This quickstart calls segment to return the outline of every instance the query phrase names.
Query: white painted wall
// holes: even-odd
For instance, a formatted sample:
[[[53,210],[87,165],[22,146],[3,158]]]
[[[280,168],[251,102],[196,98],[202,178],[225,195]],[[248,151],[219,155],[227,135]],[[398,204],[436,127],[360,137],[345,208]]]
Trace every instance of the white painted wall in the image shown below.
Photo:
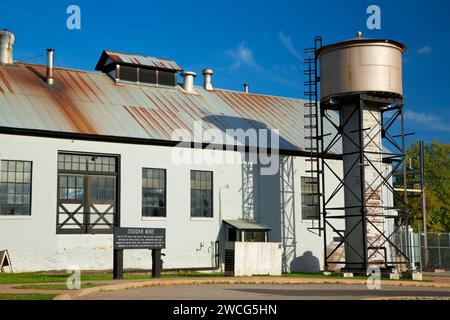
[[[268,242],[264,243],[260,242],[226,242],[225,246],[227,250],[234,250],[234,272],[225,271],[225,275],[230,276],[242,276],[265,275],[278,276],[282,274],[282,243]]]
[[[167,229],[167,249],[163,251],[166,255],[164,261],[164,268],[201,268],[213,266],[214,243],[220,236],[220,220],[242,218],[242,169],[240,163],[227,165],[173,164],[171,156],[174,148],[113,143],[106,143],[8,135],[0,135],[0,159],[33,161],[32,192],[32,214],[28,217],[14,217],[0,216],[0,249],[9,249],[14,271],[62,270],[76,264],[82,269],[99,270],[112,268],[112,235],[56,235],[57,174],[57,151],[86,152],[116,154],[121,155],[121,190],[120,201],[121,225],[128,227],[159,227]],[[300,177],[304,174],[305,160],[299,157],[294,159],[295,223],[295,254],[288,263],[293,271],[300,271],[303,267],[321,269],[323,262],[323,239],[307,231],[312,222],[302,220],[301,209]],[[167,218],[141,218],[141,173],[143,167],[167,169]],[[279,190],[279,176],[272,177],[260,177],[259,182],[255,187],[258,206],[255,219],[272,227],[268,241],[282,242],[281,209]],[[210,170],[214,172],[214,218],[190,218],[190,170]],[[151,251],[141,250],[129,250],[124,253],[124,268],[151,268]],[[331,193],[338,180],[330,176],[326,181]],[[331,161],[332,165],[341,170],[342,166],[340,161]],[[222,153],[225,151],[209,151],[195,150],[194,153],[214,152]],[[340,194],[336,199],[337,203],[344,200]]]

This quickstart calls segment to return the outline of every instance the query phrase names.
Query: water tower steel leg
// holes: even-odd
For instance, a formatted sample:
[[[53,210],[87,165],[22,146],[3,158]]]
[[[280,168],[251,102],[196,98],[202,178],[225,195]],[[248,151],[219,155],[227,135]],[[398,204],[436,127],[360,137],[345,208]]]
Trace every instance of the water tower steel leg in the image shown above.
[[[403,105],[402,100],[387,98],[379,98],[361,94],[357,100],[333,103],[323,103],[320,112],[320,130],[322,138],[325,134],[325,122],[332,125],[336,131],[330,142],[321,141],[321,160],[322,170],[330,172],[339,180],[338,187],[331,193],[326,192],[326,185],[322,179],[323,202],[321,206],[324,236],[324,261],[326,269],[333,264],[342,264],[342,261],[334,261],[332,255],[344,244],[346,248],[346,264],[348,268],[358,267],[365,270],[371,262],[391,266],[396,264],[405,263],[410,271],[410,241],[408,233],[405,240],[405,249],[402,249],[391,239],[402,226],[398,224],[391,233],[379,225],[394,217],[389,214],[390,210],[398,210],[400,214],[400,220],[407,225],[409,212],[406,205],[407,200],[396,192],[392,184],[391,179],[404,162],[405,142],[404,144]],[[340,155],[350,160],[344,170],[343,176],[327,163],[326,156],[334,144],[343,139],[354,146]],[[330,205],[330,201],[343,189],[350,195],[354,191],[354,203],[345,203],[342,208]],[[330,237],[327,228],[341,237],[341,241],[331,253],[327,252],[327,242]],[[397,120],[401,120],[402,135],[392,137],[387,131]],[[387,254],[385,244],[389,244],[397,256],[404,258],[404,262],[388,261]],[[397,204],[391,203],[384,204],[380,193],[382,188],[393,194],[393,198],[397,200]],[[358,192],[352,183],[346,178],[350,172],[358,173],[360,182]],[[338,229],[336,222],[348,219],[347,229],[344,236]],[[385,152],[381,147],[383,138],[391,143],[393,151]],[[381,164],[382,159],[392,161],[389,173],[385,173]],[[332,110],[340,115],[338,125],[327,114],[328,110]],[[365,115],[373,129],[365,128],[368,124],[363,122]],[[351,246],[359,241],[364,242],[356,247]],[[394,138],[401,138],[403,142],[397,143]],[[353,122],[353,127],[349,130],[349,121]],[[376,257],[383,253],[383,261]],[[370,196],[377,198],[373,202]],[[370,245],[368,235],[370,229]],[[349,252],[354,258],[348,257]],[[353,237],[360,237],[361,241]],[[367,215],[370,208],[370,217]],[[370,172],[370,178],[366,171]],[[347,112],[343,113],[344,107]]]

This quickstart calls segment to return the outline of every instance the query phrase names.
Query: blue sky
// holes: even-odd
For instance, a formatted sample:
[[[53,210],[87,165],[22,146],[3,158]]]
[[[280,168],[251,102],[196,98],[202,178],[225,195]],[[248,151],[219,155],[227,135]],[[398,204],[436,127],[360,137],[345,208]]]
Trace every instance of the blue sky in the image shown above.
[[[6,1],[0,0],[0,28],[12,29],[16,33],[15,59],[39,63],[44,63],[44,57],[31,58],[44,53],[47,47],[56,48],[56,65],[65,67],[88,70],[93,70],[102,50],[106,49],[175,59],[183,68],[200,73],[203,68],[210,67],[215,70],[214,83],[216,87],[241,90],[243,82],[250,82],[250,90],[254,92],[302,98],[303,92],[302,58],[303,48],[311,46],[314,36],[321,35],[324,39],[325,44],[355,37],[356,31],[361,30],[365,37],[391,38],[405,43],[409,49],[404,59],[404,88],[406,99],[407,130],[417,134],[408,140],[424,139],[428,141],[436,139],[450,143],[450,31],[449,24],[450,2],[446,0],[420,1],[369,1],[343,0],[287,1],[283,0],[233,1],[202,0],[190,1],[112,1],[63,1]],[[66,25],[66,9],[71,3],[81,7],[81,30],[67,30]],[[368,30],[366,26],[366,9],[371,3],[381,7],[381,30]]]

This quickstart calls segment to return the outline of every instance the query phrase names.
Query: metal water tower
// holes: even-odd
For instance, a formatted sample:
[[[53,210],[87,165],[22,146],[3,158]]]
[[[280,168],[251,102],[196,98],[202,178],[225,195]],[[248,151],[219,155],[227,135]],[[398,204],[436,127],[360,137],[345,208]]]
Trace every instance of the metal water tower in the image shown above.
[[[407,48],[398,41],[379,39],[364,39],[359,31],[357,38],[324,46],[316,38],[313,58],[304,60],[309,65],[304,74],[313,73],[312,81],[306,82],[309,101],[304,106],[312,106],[306,110],[306,117],[317,119],[317,125],[310,128],[310,141],[316,141],[311,146],[311,163],[318,162],[309,172],[316,173],[321,217],[319,231],[324,234],[325,269],[334,264],[343,264],[343,260],[335,261],[336,252],[343,249],[345,253],[345,270],[360,271],[374,265],[387,270],[398,264],[404,264],[409,268],[409,254],[397,246],[393,239],[399,227],[408,225],[409,212],[406,208],[405,195],[399,195],[394,190],[392,181],[393,173],[403,166],[405,148],[404,115],[402,77],[402,57]],[[339,143],[342,147],[336,156],[343,158],[343,172],[339,172],[331,163],[327,156]],[[336,188],[330,188],[324,177],[330,173],[338,178],[339,182]],[[344,191],[344,207],[331,204],[340,191]],[[393,193],[397,205],[384,193]],[[393,222],[393,228],[386,228],[388,219]],[[330,249],[331,239],[337,239],[334,247]],[[390,132],[394,130],[398,130],[394,135]]]

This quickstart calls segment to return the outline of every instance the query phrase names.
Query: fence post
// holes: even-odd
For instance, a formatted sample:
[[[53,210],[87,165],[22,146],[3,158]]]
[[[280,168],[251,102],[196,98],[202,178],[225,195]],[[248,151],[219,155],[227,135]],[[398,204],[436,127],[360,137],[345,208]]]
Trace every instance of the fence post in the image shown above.
[[[418,234],[417,232],[418,238],[418,243],[416,244],[418,247],[419,258],[420,270],[421,274],[424,270],[423,266],[422,253],[422,247],[421,230],[419,225],[418,230]]]
[[[442,268],[441,253],[440,239],[440,235],[441,235],[439,232],[437,237],[438,239],[438,249],[439,263],[439,267]]]

